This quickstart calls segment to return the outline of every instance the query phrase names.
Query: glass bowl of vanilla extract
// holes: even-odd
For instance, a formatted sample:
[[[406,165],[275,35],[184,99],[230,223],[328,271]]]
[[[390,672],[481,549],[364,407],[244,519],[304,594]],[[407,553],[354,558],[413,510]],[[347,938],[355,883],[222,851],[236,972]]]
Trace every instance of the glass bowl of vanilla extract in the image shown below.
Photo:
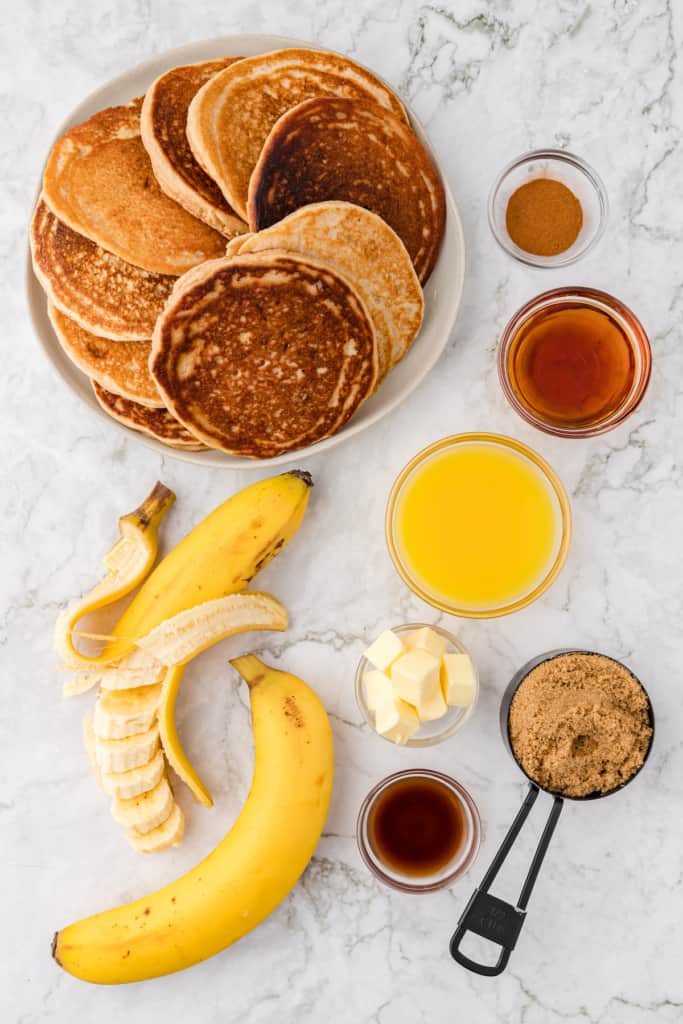
[[[504,394],[515,411],[528,423],[547,433],[562,437],[584,438],[602,434],[621,424],[641,404],[650,379],[652,358],[648,337],[640,321],[624,303],[605,292],[585,287],[555,289],[542,293],[523,306],[512,318],[503,332],[498,351],[498,372]]]
[[[469,870],[477,856],[481,839],[481,824],[478,809],[472,797],[462,785],[448,775],[427,769],[411,769],[394,773],[380,781],[366,796],[358,815],[356,834],[359,851],[365,864],[378,880],[395,890],[415,894],[431,892],[450,886]]]

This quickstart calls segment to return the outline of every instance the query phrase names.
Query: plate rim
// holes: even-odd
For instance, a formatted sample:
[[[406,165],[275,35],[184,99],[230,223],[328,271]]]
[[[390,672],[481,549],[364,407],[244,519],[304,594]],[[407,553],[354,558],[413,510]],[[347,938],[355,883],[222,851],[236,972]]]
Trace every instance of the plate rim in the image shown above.
[[[36,290],[47,304],[47,299],[34,273],[29,238],[26,247],[25,295],[33,331],[45,356],[64,385],[89,411],[124,435],[161,455],[207,468],[243,470],[277,467],[321,454],[369,429],[400,406],[422,383],[442,355],[453,332],[462,303],[466,263],[465,239],[460,213],[439,159],[421,122],[408,102],[401,97],[395,87],[375,71],[353,58],[349,58],[371,73],[396,94],[407,110],[411,125],[427,150],[441,176],[445,194],[447,230],[454,231],[455,254],[453,279],[450,283],[448,302],[451,308],[448,327],[443,331],[443,340],[417,369],[406,387],[365,419],[358,420],[354,417],[338,432],[302,449],[259,460],[211,449],[204,451],[185,451],[167,446],[149,435],[130,429],[106,414],[94,398],[82,393],[66,376],[56,358],[55,346],[60,347],[55,336],[54,345],[47,343],[37,309]],[[50,139],[37,186],[31,217],[42,190],[42,177],[47,157],[56,140],[70,128],[92,114],[89,110],[113,89],[123,88],[129,79],[142,75],[152,81],[160,72],[156,68],[211,59],[210,49],[216,49],[228,56],[242,48],[255,49],[254,54],[289,48],[303,48],[339,53],[326,46],[294,37],[255,33],[211,37],[183,44],[147,58],[106,81],[86,95],[62,121]],[[440,252],[435,269],[442,257]]]

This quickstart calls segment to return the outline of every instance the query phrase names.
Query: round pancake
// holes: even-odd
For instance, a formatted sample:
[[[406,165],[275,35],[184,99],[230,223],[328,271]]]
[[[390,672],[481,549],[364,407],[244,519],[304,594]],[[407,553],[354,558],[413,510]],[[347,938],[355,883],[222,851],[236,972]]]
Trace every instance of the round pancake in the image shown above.
[[[163,191],[192,214],[228,237],[246,230],[246,224],[232,210],[217,185],[198,164],[191,151],[186,134],[187,113],[190,103],[199,89],[214,75],[240,58],[226,57],[170,69],[154,81],[145,94],[140,119],[142,141],[149,155],[155,175]]]
[[[179,423],[165,408],[152,409],[109,392],[103,388],[95,381],[91,381],[96,398],[102,409],[115,420],[136,431],[144,433],[171,447],[193,450],[203,449],[205,446]]]
[[[292,48],[243,59],[215,75],[195,96],[188,111],[187,134],[191,147],[198,161],[217,183],[233,209],[246,220],[249,179],[270,130],[280,116],[303,100],[322,95],[361,98],[375,102],[398,117],[408,121],[404,108],[395,94],[374,75],[348,58],[334,53]]]
[[[264,458],[303,448],[335,432],[350,418],[375,387],[377,359],[373,325],[363,303],[348,281],[318,260],[287,253],[269,252],[228,257],[207,264],[203,276],[196,267],[188,276],[190,282],[173,293],[155,328],[150,368],[168,408],[197,436],[216,449],[251,458]]]
[[[379,216],[359,206],[349,203],[332,201],[305,206],[266,230],[240,237],[239,254],[275,249],[317,257],[342,274],[351,282],[365,303],[373,321],[377,340],[379,366],[378,383],[405,354],[420,329],[424,305],[422,289],[414,270],[408,252],[398,236]]]
[[[74,231],[58,219],[40,199],[31,222],[30,239],[34,271],[51,302],[87,331],[102,337],[121,341],[151,339],[155,322],[177,278],[143,270],[106,251],[84,236]]]
[[[272,128],[253,173],[249,188],[249,222],[252,232],[268,227],[303,205],[326,200],[344,200],[365,207],[382,217],[400,237],[409,253],[421,284],[426,282],[436,261],[444,230],[446,213],[444,192],[440,177],[424,147],[406,124],[376,104],[361,100],[324,97],[306,101],[284,114]]]
[[[115,341],[96,336],[87,331],[52,304],[48,302],[48,313],[61,347],[72,362],[86,375],[108,391],[150,408],[163,408],[163,402],[148,367],[152,341]]]
[[[106,250],[143,269],[162,274],[180,275],[198,262],[221,254],[226,243],[223,236],[190,214],[161,191],[140,136],[140,111],[142,100],[138,98],[127,105],[105,109],[69,131],[54,145],[47,162],[43,180],[43,198],[54,214],[75,231],[81,233]]]

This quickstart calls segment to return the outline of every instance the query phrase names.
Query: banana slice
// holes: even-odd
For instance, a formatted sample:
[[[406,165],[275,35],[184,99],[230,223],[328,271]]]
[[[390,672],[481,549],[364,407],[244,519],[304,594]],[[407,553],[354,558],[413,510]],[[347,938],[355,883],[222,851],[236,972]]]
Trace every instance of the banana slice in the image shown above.
[[[165,775],[165,762],[163,753],[159,748],[150,761],[138,767],[121,772],[104,772],[96,767],[100,783],[104,791],[113,798],[121,800],[128,800],[154,789]]]
[[[168,818],[156,828],[144,834],[131,830],[126,831],[126,836],[129,842],[138,852],[147,853],[159,852],[171,846],[176,846],[180,844],[184,831],[184,816],[179,806],[175,804]]]
[[[163,622],[144,637],[136,641],[137,646],[146,655],[168,666],[184,664],[218,641],[241,632],[256,630],[286,630],[288,622],[287,609],[269,593],[245,592],[211,600],[181,612]]]
[[[103,668],[98,675],[98,682],[101,688],[109,690],[121,690],[138,688],[146,686],[153,686],[162,682],[166,671],[166,666],[161,662],[143,651],[135,650],[113,666]]]
[[[115,798],[112,802],[111,813],[115,820],[122,828],[142,834],[146,834],[161,825],[170,815],[174,805],[174,799],[168,780],[164,776],[154,789],[132,798],[126,799]]]
[[[90,760],[95,777],[98,783],[102,786],[102,773],[96,759],[96,739],[93,726],[93,721],[92,716],[86,715],[83,720],[83,740],[86,751]]]
[[[77,623],[85,615],[111,604],[130,593],[150,572],[156,557],[159,525],[175,499],[175,494],[158,481],[152,491],[139,508],[119,519],[120,538],[105,556],[104,563],[107,575],[90,591],[58,615],[54,637],[55,648],[65,666],[71,669],[88,668],[106,663],[102,655],[91,657],[84,655],[74,647],[72,637]]]
[[[175,715],[175,705],[178,691],[184,670],[184,666],[175,666],[167,671],[162,687],[158,710],[158,721],[161,741],[164,752],[170,765],[183,782],[187,785],[195,799],[207,807],[213,807],[212,797],[188,758],[183,748],[177,731]]]
[[[143,733],[118,739],[103,739],[95,738],[95,754],[98,767],[104,772],[125,772],[131,769],[144,765],[151,760],[158,748],[159,740],[159,730],[156,720],[150,729]]]
[[[160,683],[155,685],[122,690],[113,690],[101,689],[95,706],[93,725],[95,735],[100,739],[110,739],[123,738],[148,731],[154,720],[160,698],[162,687]]]

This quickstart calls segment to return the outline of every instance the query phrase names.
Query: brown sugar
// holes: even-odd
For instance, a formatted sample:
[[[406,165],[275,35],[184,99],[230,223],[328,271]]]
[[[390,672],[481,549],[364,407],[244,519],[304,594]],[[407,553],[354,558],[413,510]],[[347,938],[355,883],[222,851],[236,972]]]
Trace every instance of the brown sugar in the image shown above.
[[[521,186],[511,195],[506,208],[506,229],[511,239],[518,247],[531,254],[543,256],[555,256],[569,249],[576,240],[581,230],[583,222],[583,212],[580,202],[571,190],[559,181],[547,178],[536,178]]]
[[[648,751],[652,735],[649,701],[641,685],[625,667],[602,654],[570,653],[557,656],[540,664],[525,677],[512,699],[508,720],[509,736],[514,754],[525,772],[543,788],[568,797],[579,797],[610,792],[630,779],[641,766]]]

